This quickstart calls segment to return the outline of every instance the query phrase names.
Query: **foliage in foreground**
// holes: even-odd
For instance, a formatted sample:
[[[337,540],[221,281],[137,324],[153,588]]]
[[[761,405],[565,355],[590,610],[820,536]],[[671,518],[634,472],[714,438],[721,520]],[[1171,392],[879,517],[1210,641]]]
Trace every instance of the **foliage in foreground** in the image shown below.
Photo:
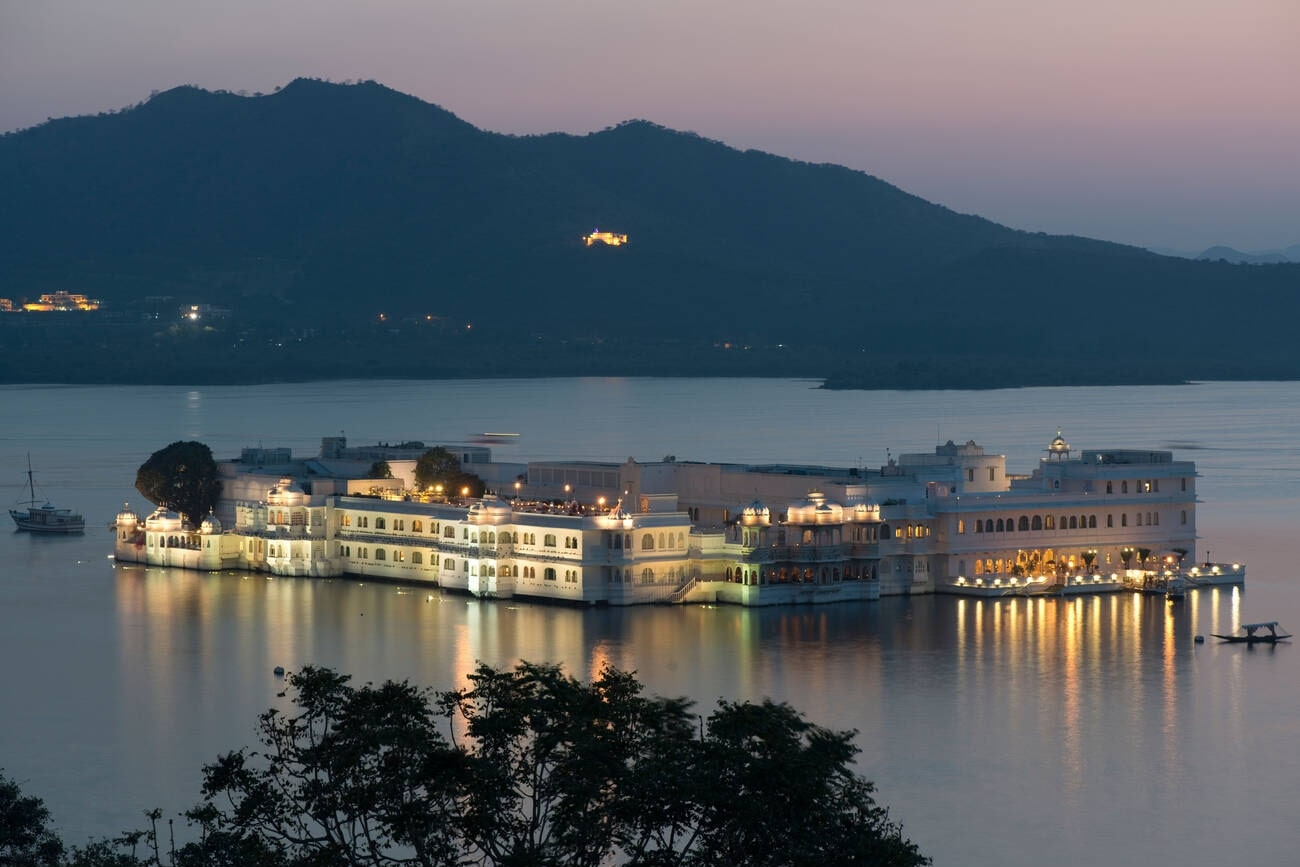
[[[689,701],[646,696],[634,675],[608,667],[586,685],[553,666],[522,663],[506,671],[480,665],[467,688],[436,693],[400,681],[356,688],[330,668],[308,668],[289,677],[292,712],[268,711],[259,718],[260,749],[231,752],[205,768],[201,803],[186,814],[197,839],[160,856],[155,812],[153,829],[73,850],[69,861],[28,861],[99,867],[234,865],[493,865],[499,867],[624,864],[651,867],[725,865],[815,867],[930,864],[873,799],[873,785],[852,772],[853,732],[835,732],[813,725],[786,704],[721,702],[706,719],[694,715]],[[40,838],[46,817],[28,813],[27,822]]]

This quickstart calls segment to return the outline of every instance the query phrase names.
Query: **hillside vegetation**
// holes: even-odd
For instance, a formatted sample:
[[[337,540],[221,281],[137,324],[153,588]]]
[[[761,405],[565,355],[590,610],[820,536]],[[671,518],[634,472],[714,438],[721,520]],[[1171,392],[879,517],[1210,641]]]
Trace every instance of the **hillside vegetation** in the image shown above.
[[[808,375],[856,386],[997,385],[1297,376],[1300,360],[1284,332],[1300,281],[1300,264],[1238,265],[1164,257],[1123,245],[1018,231],[932,204],[860,171],[798,162],[634,120],[590,135],[507,136],[480,130],[439,108],[373,83],[346,85],[298,79],[274,94],[251,97],[184,87],[160,93],[128,111],[58,120],[0,138],[0,295],[16,301],[63,289],[103,300],[97,314],[0,314],[4,381],[239,381],[347,376],[504,376],[545,374]],[[581,237],[596,228],[628,233],[625,247],[585,246]],[[52,367],[31,362],[30,353],[79,349],[77,363]],[[180,321],[178,309],[193,303],[222,311],[198,323]]]

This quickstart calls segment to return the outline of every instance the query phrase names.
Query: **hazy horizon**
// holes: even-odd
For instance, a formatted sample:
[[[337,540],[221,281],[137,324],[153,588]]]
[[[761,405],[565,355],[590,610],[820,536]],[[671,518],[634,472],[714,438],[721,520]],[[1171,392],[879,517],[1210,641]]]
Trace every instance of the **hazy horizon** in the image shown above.
[[[154,0],[101,4],[88,0],[0,1],[0,131],[30,127],[51,118],[115,110],[177,85],[267,93],[297,77],[369,79],[444,107],[478,128],[502,133],[591,132],[634,117],[795,159],[835,163],[869,173],[935,203],[1018,228],[1190,252],[1221,244],[1251,253],[1300,244],[1300,173],[1293,170],[1300,132],[1292,86],[1300,77],[1300,5],[1287,0],[1249,0],[1230,8],[1203,0],[1153,0],[1138,7],[1112,0],[1065,9],[1016,0],[974,5],[945,0],[923,5],[891,0],[871,4],[666,1],[644,5],[484,2],[468,4],[405,0],[364,5],[335,0],[291,0],[259,5],[240,0],[200,8]]]

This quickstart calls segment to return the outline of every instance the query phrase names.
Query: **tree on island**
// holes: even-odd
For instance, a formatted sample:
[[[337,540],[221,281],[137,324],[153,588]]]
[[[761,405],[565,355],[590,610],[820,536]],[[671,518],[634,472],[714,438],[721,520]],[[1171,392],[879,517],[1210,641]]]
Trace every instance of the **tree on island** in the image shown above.
[[[232,865],[487,865],[693,867],[718,864],[793,867],[930,864],[875,801],[873,785],[853,772],[854,734],[817,727],[785,703],[720,702],[705,719],[695,714],[690,701],[647,696],[635,675],[605,666],[590,684],[578,681],[555,666],[522,662],[508,670],[479,665],[466,688],[435,693],[401,681],[355,687],[331,669],[310,667],[288,677],[289,711],[269,710],[259,718],[260,749],[228,753],[203,769],[202,802],[184,815],[198,831],[197,839],[160,855],[157,810],[149,813],[153,828],[75,850],[70,865],[101,867]]]
[[[393,476],[389,462],[382,460],[373,463],[367,474],[367,478],[372,479],[392,479]]]
[[[425,451],[416,462],[414,474],[416,484],[420,489],[435,490],[440,487],[449,496],[457,496],[468,488],[467,497],[482,497],[485,489],[482,479],[473,474],[464,472],[460,461],[454,454],[444,447],[436,446]]]
[[[154,453],[137,470],[135,487],[145,498],[156,505],[164,505],[178,512],[195,524],[204,518],[215,506],[222,490],[216,463],[208,446],[197,441],[177,441]]]

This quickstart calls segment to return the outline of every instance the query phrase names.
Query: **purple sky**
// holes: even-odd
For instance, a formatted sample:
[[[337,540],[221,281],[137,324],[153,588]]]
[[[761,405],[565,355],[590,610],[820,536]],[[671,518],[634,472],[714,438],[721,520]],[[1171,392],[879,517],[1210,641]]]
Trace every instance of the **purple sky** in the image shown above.
[[[227,90],[269,91],[299,76],[372,79],[440,105],[480,128],[511,133],[586,132],[640,117],[745,148],[861,169],[929,200],[1021,228],[1193,251],[1221,243],[1250,251],[1300,244],[1300,0],[798,0],[352,0],[229,0],[199,3],[151,0],[0,0],[0,131],[26,127],[46,119],[122,107],[180,83]]]

